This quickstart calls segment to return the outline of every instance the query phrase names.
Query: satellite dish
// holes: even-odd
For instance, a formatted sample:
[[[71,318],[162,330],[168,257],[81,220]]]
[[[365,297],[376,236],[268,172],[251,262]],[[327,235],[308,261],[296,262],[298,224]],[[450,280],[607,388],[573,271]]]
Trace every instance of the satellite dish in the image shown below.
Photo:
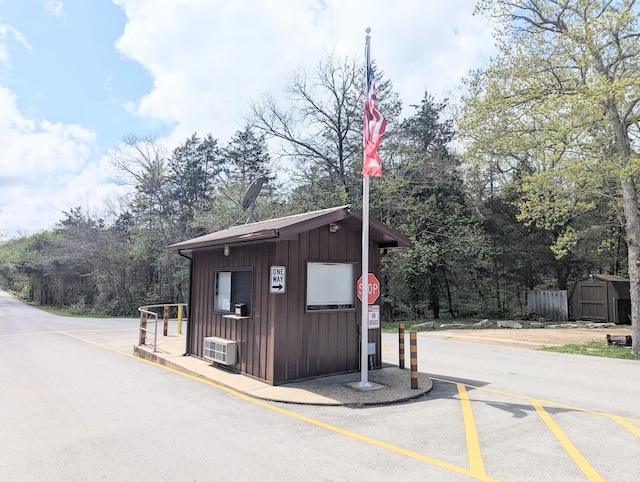
[[[241,202],[241,204],[244,210],[248,209],[250,207],[253,209],[256,200],[261,191],[263,184],[268,180],[263,177],[254,180],[248,188]]]
[[[253,181],[247,189],[240,204],[231,198],[225,193],[225,195],[238,206],[242,208],[245,212],[245,214],[235,222],[232,226],[238,225],[243,219],[245,224],[249,223],[252,219],[257,222],[258,220],[254,213],[256,200],[260,193],[264,183],[268,182],[268,178],[262,177]]]

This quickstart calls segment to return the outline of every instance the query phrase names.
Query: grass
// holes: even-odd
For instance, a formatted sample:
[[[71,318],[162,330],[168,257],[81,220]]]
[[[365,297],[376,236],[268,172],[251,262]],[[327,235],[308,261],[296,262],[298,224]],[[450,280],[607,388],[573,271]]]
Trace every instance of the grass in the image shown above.
[[[623,359],[640,360],[640,356],[632,355],[630,347],[625,347],[609,346],[606,341],[590,341],[582,344],[571,344],[555,347],[545,347],[541,349],[545,351],[572,354],[578,354]]]
[[[69,308],[59,308],[50,306],[42,305],[36,303],[30,302],[25,302],[29,305],[46,312],[57,315],[70,317],[81,318],[109,318],[106,316],[94,313],[79,313]]]

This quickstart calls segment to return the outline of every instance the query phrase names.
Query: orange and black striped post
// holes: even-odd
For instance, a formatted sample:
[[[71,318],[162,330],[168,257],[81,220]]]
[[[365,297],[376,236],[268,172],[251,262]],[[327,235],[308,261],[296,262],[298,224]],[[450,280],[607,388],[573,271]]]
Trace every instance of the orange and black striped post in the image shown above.
[[[139,345],[145,345],[146,341],[147,316],[147,312],[141,312],[140,330],[139,337]]]
[[[404,370],[405,366],[405,352],[404,322],[399,322],[398,326],[399,346],[399,368]]]
[[[417,357],[417,333],[414,331],[410,331],[410,345],[411,379],[411,389],[418,389],[418,380]]]
[[[164,324],[163,335],[166,336],[168,335],[168,331],[169,311],[169,306],[165,304],[164,309],[164,313],[163,318]]]

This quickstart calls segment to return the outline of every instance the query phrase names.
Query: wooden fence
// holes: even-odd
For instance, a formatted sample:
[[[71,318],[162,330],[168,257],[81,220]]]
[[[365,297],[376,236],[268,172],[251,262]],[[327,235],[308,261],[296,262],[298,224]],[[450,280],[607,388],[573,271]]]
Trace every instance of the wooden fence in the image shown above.
[[[568,321],[568,311],[567,290],[529,290],[527,296],[527,306],[529,314],[536,314],[553,321]]]

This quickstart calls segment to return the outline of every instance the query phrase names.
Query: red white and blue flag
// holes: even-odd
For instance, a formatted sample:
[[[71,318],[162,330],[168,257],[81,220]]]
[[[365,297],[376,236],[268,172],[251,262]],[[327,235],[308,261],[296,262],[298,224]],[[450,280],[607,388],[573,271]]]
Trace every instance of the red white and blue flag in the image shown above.
[[[379,150],[381,139],[386,127],[386,119],[378,109],[373,70],[369,64],[366,68],[367,73],[364,103],[364,154],[362,174],[378,177],[382,177],[382,167],[381,160],[379,156]]]

